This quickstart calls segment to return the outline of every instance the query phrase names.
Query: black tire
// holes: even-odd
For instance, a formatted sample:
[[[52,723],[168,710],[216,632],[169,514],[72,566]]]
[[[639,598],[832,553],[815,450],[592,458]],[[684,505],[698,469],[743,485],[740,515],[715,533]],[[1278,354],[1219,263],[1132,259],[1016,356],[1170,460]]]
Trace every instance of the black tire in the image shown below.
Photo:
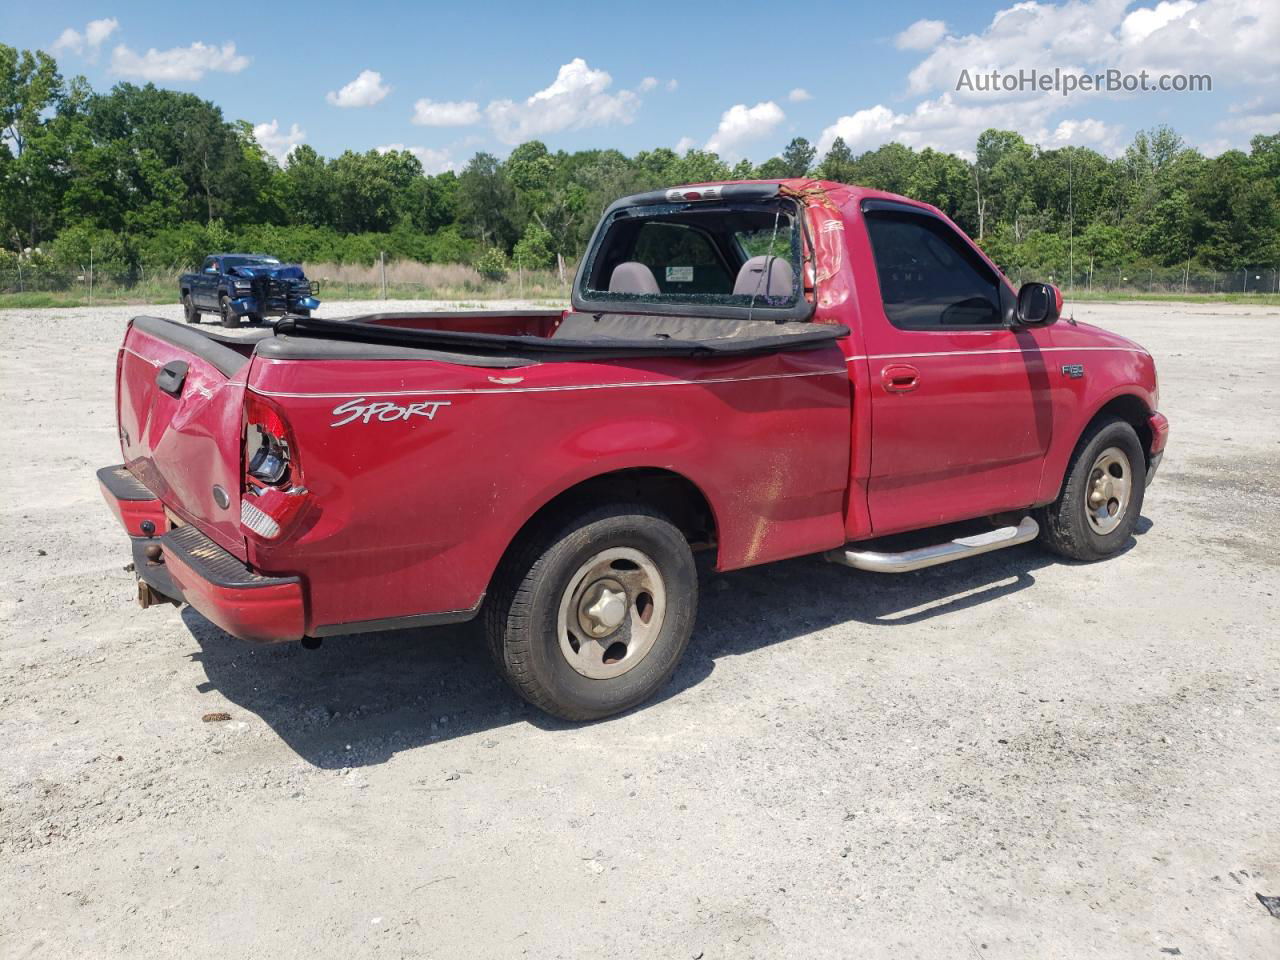
[[[303,318],[311,318],[311,311],[308,309],[302,309],[295,312],[291,315]]]
[[[1093,423],[1085,432],[1072,455],[1058,500],[1038,511],[1037,518],[1041,526],[1041,542],[1050,550],[1070,559],[1092,562],[1114,555],[1127,545],[1142,509],[1146,482],[1145,453],[1131,424],[1117,418],[1104,418]],[[1090,500],[1098,481],[1107,479],[1095,467],[1100,457],[1112,450],[1119,451],[1127,461],[1127,467],[1116,463],[1109,467],[1116,479],[1127,478],[1129,482],[1123,502],[1116,510],[1117,517],[1103,518],[1103,525],[1114,522],[1110,529],[1102,530],[1090,519],[1091,512],[1096,516],[1109,503],[1100,492],[1097,496],[1098,507],[1091,511]]]
[[[250,324],[255,326],[262,325],[264,321],[263,314],[252,313],[247,315]]]
[[[195,307],[194,302],[189,292],[183,294],[181,300],[183,308],[185,322],[189,324],[199,324],[201,320],[201,314]]]
[[[221,321],[223,326],[229,328],[238,328],[240,325],[240,317],[232,310],[229,297],[225,294],[221,294],[219,300],[219,304]]]
[[[521,540],[501,566],[483,615],[489,648],[501,673],[514,690],[528,702],[554,716],[571,721],[590,721],[620,713],[648,699],[669,680],[688,642],[696,618],[697,578],[692,552],[684,536],[664,515],[641,506],[613,503],[549,521]],[[663,615],[653,630],[651,644],[622,675],[599,678],[588,677],[572,664],[560,637],[561,607],[588,590],[584,580],[572,591],[576,576],[602,555],[621,550],[645,557],[660,576]],[[598,643],[612,651],[615,637],[631,642],[644,595],[627,589],[625,622]]]

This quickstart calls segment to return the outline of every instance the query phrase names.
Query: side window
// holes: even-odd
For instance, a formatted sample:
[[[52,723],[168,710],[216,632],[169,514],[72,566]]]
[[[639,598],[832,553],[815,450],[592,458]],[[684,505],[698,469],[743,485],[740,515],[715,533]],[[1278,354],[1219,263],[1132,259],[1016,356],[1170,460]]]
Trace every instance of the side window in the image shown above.
[[[206,273],[217,273],[217,264],[215,258],[210,257],[205,260],[202,270]]]
[[[734,281],[708,237],[698,230],[678,224],[651,222],[640,228],[632,257],[651,269],[662,294],[696,293],[711,294],[732,294]]]
[[[867,211],[865,217],[871,241],[886,315],[893,325],[908,330],[943,330],[956,327],[992,327],[1002,325],[998,279],[993,272],[945,223],[931,217]]]

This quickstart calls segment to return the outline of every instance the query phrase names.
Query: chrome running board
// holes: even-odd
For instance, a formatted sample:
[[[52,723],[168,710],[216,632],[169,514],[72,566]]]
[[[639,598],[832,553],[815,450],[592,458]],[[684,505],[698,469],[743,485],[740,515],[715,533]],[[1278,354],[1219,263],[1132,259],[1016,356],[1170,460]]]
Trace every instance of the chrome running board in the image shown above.
[[[974,535],[958,537],[944,543],[894,553],[881,551],[846,548],[829,551],[825,554],[827,560],[863,570],[885,573],[900,573],[913,571],[1025,543],[1035,538],[1039,532],[1039,525],[1028,515],[1016,526],[1006,526]]]

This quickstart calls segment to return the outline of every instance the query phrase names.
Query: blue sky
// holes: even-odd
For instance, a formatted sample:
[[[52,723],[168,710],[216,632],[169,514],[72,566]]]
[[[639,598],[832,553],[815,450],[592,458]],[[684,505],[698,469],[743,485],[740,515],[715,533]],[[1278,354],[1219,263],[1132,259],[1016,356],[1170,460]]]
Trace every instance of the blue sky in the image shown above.
[[[1046,146],[1077,144],[1115,153],[1145,126],[1165,122],[1211,154],[1280,128],[1280,4],[1273,0],[1080,0],[1068,3],[920,3],[693,4],[421,3],[219,3],[188,7],[128,0],[8,6],[0,14],[0,40],[56,53],[65,76],[83,72],[99,90],[126,79],[191,91],[220,105],[229,118],[251,121],[265,145],[282,157],[293,143],[306,142],[325,155],[396,145],[414,149],[430,171],[460,165],[481,148],[503,155],[518,141],[538,137],[553,149],[711,146],[728,159],[764,160],[798,134],[824,147],[839,134],[858,152],[891,140],[965,153],[986,126],[1009,127]],[[962,73],[1032,69],[1092,74],[1103,71],[1212,75],[1213,92],[1124,93],[956,90]]]

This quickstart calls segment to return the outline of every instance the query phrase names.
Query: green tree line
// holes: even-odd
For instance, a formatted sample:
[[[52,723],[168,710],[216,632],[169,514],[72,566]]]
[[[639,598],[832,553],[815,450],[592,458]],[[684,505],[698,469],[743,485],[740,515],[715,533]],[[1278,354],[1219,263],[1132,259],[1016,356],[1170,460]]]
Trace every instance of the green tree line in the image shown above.
[[[0,49],[0,260],[26,256],[81,270],[92,255],[101,270],[187,266],[217,248],[269,252],[292,261],[373,263],[379,255],[429,262],[473,262],[486,271],[501,271],[509,262],[532,268],[579,256],[603,208],[617,196],[677,184],[722,179],[814,176],[883,189],[933,203],[958,222],[1006,269],[1083,267],[1086,261],[1225,269],[1280,261],[1280,134],[1254,136],[1249,152],[1232,150],[1207,158],[1166,126],[1138,133],[1121,156],[1110,158],[1083,146],[1043,150],[1013,131],[987,130],[976,140],[973,162],[953,154],[892,143],[856,156],[840,139],[822,156],[802,137],[765,162],[728,164],[712,152],[658,148],[628,156],[614,149],[552,152],[539,140],[518,145],[505,160],[477,152],[461,171],[428,175],[411,151],[348,151],[329,159],[303,144],[282,165],[254,139],[251,123],[227,120],[217,106],[193,94],[125,83],[97,93],[82,76],[66,81],[47,52]]]

